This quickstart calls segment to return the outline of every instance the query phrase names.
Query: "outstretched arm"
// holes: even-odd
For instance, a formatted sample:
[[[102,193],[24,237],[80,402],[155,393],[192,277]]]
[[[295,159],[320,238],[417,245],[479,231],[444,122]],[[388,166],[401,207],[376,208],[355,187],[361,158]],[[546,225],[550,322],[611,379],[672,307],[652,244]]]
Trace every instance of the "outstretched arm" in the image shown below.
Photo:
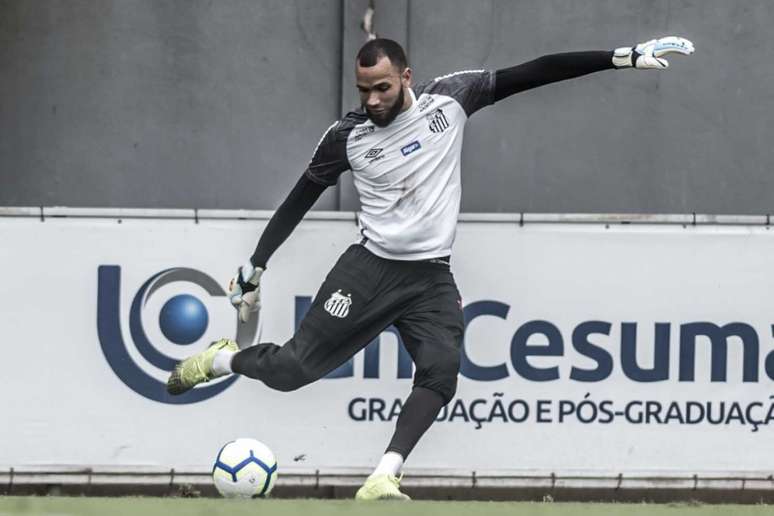
[[[494,98],[495,102],[519,92],[555,82],[569,79],[604,70],[634,67],[638,69],[665,69],[669,65],[664,56],[674,53],[689,55],[694,52],[693,43],[683,38],[671,36],[645,42],[632,47],[622,47],[612,51],[590,51],[565,53],[548,55],[522,64],[496,71]]]
[[[250,259],[251,265],[264,269],[270,257],[288,237],[305,215],[318,199],[327,187],[310,180],[305,173],[298,181],[285,200],[280,206],[270,220],[261,236],[254,252]]]
[[[239,268],[229,284],[229,299],[238,311],[241,322],[247,322],[253,312],[257,312],[260,308],[260,280],[270,257],[288,237],[327,187],[312,180],[305,173],[298,181],[285,200],[273,215],[261,236],[254,252],[247,263]]]
[[[495,83],[494,98],[495,102],[517,93],[544,85],[577,77],[599,71],[615,68],[613,61],[613,51],[585,51],[547,55],[531,61],[511,67],[497,70],[495,74]]]
[[[350,168],[346,153],[347,135],[354,125],[349,121],[339,121],[330,126],[320,141],[306,170],[288,196],[272,217],[260,238],[256,248],[249,261],[239,268],[229,284],[229,299],[238,311],[240,320],[245,323],[260,307],[260,280],[269,258],[288,237],[327,187],[336,184],[339,175]]]

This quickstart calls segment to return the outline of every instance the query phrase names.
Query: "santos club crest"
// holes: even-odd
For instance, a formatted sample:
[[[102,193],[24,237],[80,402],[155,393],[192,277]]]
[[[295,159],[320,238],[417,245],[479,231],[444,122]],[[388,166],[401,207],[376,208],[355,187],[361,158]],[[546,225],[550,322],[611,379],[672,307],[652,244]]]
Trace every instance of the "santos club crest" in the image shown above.
[[[340,318],[344,318],[349,314],[351,303],[352,303],[351,294],[345,296],[341,294],[340,288],[338,291],[333,293],[329,299],[324,303],[324,309],[333,316]]]
[[[426,119],[429,125],[429,129],[434,133],[440,133],[444,131],[449,127],[449,123],[443,111],[439,108],[426,115]]]

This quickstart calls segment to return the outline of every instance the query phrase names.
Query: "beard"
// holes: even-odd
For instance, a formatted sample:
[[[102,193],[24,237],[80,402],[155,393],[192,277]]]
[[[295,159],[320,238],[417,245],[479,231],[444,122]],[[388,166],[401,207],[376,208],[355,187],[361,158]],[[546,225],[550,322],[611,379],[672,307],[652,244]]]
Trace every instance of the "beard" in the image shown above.
[[[375,114],[369,111],[368,109],[364,104],[363,108],[371,121],[378,127],[386,127],[399,115],[404,103],[404,90],[401,86],[400,92],[395,102],[386,112],[379,114]]]

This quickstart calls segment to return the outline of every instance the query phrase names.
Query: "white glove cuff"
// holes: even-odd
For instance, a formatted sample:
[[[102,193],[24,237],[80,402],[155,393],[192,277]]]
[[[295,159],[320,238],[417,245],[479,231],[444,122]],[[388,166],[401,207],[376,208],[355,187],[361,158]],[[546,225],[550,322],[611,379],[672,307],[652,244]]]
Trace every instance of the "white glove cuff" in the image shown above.
[[[245,283],[250,283],[257,286],[259,284],[261,276],[264,270],[259,267],[255,267],[249,259],[240,269],[241,280]]]
[[[615,49],[613,54],[612,61],[613,65],[617,68],[626,68],[633,67],[634,63],[632,62],[633,52],[632,47],[620,47]]]

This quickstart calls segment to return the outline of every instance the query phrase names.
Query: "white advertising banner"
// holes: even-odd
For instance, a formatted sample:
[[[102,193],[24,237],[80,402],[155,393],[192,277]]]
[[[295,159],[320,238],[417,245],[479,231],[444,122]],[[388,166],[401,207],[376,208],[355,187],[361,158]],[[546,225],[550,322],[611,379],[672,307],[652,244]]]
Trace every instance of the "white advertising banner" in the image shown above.
[[[634,474],[774,473],[774,307],[772,303],[774,234],[768,227],[719,226],[566,224],[515,224],[511,222],[461,222],[451,266],[463,297],[466,330],[458,392],[408,460],[408,468],[598,475]],[[281,467],[329,470],[372,467],[389,441],[402,401],[411,390],[411,366],[390,330],[329,377],[291,393],[276,392],[247,377],[211,383],[179,399],[166,396],[163,385],[173,363],[221,337],[238,337],[242,343],[287,341],[334,260],[358,237],[353,220],[305,220],[272,258],[262,284],[261,325],[238,325],[224,286],[251,251],[266,221],[78,218],[28,218],[0,217],[0,327],[3,391],[0,400],[0,467],[43,465],[209,467],[221,444],[244,435],[262,440],[277,452]]]

